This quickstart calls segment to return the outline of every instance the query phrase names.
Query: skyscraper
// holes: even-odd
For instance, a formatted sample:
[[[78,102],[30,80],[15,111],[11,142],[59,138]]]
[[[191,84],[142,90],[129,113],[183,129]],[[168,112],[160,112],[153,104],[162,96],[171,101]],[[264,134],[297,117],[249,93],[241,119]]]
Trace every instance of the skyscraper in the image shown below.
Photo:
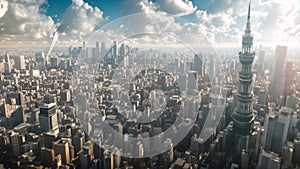
[[[251,4],[249,3],[248,15],[246,28],[245,33],[242,40],[242,50],[239,54],[240,62],[242,65],[242,69],[239,74],[239,80],[240,84],[239,89],[239,93],[237,97],[238,102],[236,112],[232,115],[233,121],[233,128],[235,133],[241,136],[246,136],[250,133],[254,118],[253,109],[253,91],[252,87],[253,79],[252,67],[255,54],[253,50],[253,36],[251,35],[250,12],[250,8]]]
[[[39,119],[41,129],[45,132],[49,131],[58,127],[57,115],[56,110],[56,105],[55,103],[51,103],[43,106],[40,106],[40,110]]]
[[[292,161],[298,165],[300,165],[300,139],[299,137],[295,139],[294,142],[294,149],[293,154]]]
[[[271,91],[272,96],[276,98],[283,94],[284,84],[284,76],[285,64],[287,52],[287,47],[285,46],[277,46],[276,49],[275,57],[275,61],[273,73],[273,78],[271,86],[272,92]]]
[[[278,154],[272,152],[270,153],[263,151],[262,151],[259,158],[257,169],[280,169],[280,165],[281,161],[280,156],[279,158]]]
[[[119,53],[118,52],[118,43],[119,42],[115,41],[113,43],[112,49],[112,53],[114,58],[118,57]]]
[[[268,117],[266,125],[266,141],[265,150],[274,152],[280,155],[281,155],[283,146],[287,140],[292,117],[290,116],[293,114],[293,110],[289,108],[285,107],[280,108],[280,112],[275,114]]]
[[[96,44],[95,48],[92,49],[93,60],[94,64],[95,62],[98,63],[98,62],[100,58],[99,59],[100,55],[100,49],[99,42],[96,42]]]
[[[265,66],[265,58],[266,52],[264,51],[260,51],[259,55],[258,64],[258,69],[259,73],[264,74]]]
[[[70,155],[69,145],[68,141],[60,139],[60,140],[57,141],[53,143],[53,146],[55,155],[56,157],[59,153],[61,156],[62,160],[62,164],[66,165],[70,163],[71,160]]]
[[[190,92],[192,92],[192,93],[198,90],[197,88],[198,76],[198,72],[196,71],[190,71],[188,74],[187,90]]]
[[[198,75],[202,77],[203,75],[203,56],[202,54],[198,55],[200,54],[195,54],[194,57],[194,70],[198,72]]]
[[[215,61],[213,57],[210,57],[208,73],[210,80],[210,81],[213,85],[215,82],[215,76],[216,72],[215,67]]]
[[[15,65],[16,69],[21,70],[25,69],[26,64],[25,63],[25,59],[23,55],[19,55],[21,56],[16,56],[15,59]]]
[[[101,59],[104,57],[107,52],[106,49],[106,43],[102,42],[101,45],[101,50],[100,55]]]
[[[5,61],[6,63],[10,63],[10,58],[9,54],[6,54],[5,57]]]
[[[285,75],[284,90],[284,96],[286,97],[293,94],[293,90],[292,86],[294,77],[294,63],[292,61],[288,61],[286,62]]]
[[[20,150],[21,145],[25,142],[25,136],[15,132],[12,132],[10,136],[10,140],[12,151],[14,157],[17,157],[21,155],[21,148]]]

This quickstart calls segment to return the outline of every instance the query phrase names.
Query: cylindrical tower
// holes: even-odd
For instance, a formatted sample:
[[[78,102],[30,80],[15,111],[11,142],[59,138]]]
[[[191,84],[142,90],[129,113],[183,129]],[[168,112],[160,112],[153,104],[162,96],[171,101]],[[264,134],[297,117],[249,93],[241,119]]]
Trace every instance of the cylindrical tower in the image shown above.
[[[240,83],[239,88],[239,92],[237,97],[238,101],[238,103],[236,111],[232,116],[233,120],[233,128],[235,132],[236,133],[243,136],[247,136],[250,133],[254,118],[253,109],[253,88],[252,90],[253,84],[253,78],[252,67],[255,54],[253,50],[253,36],[251,35],[250,12],[250,4],[249,2],[248,17],[247,24],[245,32],[245,35],[243,36],[242,45],[242,50],[239,54],[240,64],[241,62],[242,67],[241,71],[239,73],[239,81]]]

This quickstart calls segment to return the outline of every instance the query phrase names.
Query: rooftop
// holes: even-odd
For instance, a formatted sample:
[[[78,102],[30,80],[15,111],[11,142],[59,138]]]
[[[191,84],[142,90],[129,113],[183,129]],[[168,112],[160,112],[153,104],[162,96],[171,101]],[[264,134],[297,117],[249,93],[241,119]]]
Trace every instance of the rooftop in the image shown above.
[[[40,106],[40,108],[44,108],[48,109],[52,107],[56,106],[56,103],[48,103],[50,104],[45,104]]]

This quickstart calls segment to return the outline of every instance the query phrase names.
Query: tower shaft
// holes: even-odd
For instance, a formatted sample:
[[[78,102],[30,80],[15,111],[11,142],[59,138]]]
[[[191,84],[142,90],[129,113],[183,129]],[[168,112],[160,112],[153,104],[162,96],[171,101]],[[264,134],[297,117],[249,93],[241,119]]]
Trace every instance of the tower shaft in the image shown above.
[[[253,78],[252,67],[255,54],[253,50],[253,36],[251,35],[250,12],[250,2],[249,4],[248,15],[246,28],[245,33],[242,40],[242,50],[239,54],[239,58],[242,68],[239,74],[239,81],[240,83],[239,88],[239,92],[237,98],[238,103],[236,111],[233,115],[233,125],[235,133],[244,136],[249,135],[251,130],[252,124],[254,119],[253,108]]]

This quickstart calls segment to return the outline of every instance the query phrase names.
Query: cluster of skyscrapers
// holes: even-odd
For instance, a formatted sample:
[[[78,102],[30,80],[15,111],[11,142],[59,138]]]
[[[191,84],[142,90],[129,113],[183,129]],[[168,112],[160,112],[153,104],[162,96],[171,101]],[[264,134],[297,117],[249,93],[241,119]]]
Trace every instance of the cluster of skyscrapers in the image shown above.
[[[253,48],[253,36],[251,32],[250,3],[249,5],[246,29],[242,39],[242,49],[239,53],[228,51],[217,57],[212,57],[211,54],[168,51],[156,49],[138,49],[114,41],[108,49],[105,43],[98,43],[93,47],[88,47],[84,42],[82,47],[70,47],[67,52],[59,52],[48,57],[41,51],[26,51],[19,53],[10,51],[2,52],[0,58],[0,168],[95,168],[112,169],[149,168],[162,169],[166,168],[183,169],[238,169],[287,169],[300,168],[300,81],[295,80],[300,77],[300,62],[287,61],[288,49],[284,46],[277,46],[274,54],[273,49]],[[145,140],[170,130],[176,134],[181,129],[172,126],[179,117],[180,126],[192,126],[178,142],[177,134],[156,138],[152,141]],[[145,68],[138,65],[148,65],[153,68]],[[131,142],[129,138],[135,138],[136,142]]]

